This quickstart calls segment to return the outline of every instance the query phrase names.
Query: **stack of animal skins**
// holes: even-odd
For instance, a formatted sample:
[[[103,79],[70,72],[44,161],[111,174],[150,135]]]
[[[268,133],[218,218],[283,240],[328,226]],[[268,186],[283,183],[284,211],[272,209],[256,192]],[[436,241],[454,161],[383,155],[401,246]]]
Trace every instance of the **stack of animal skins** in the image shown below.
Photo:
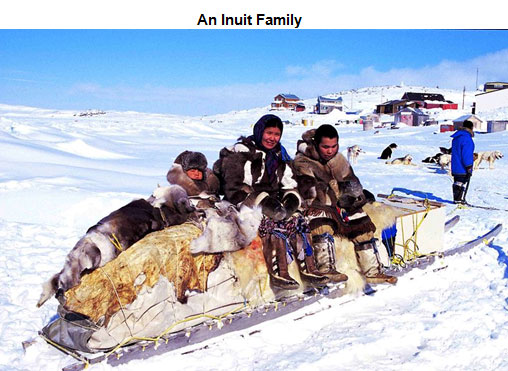
[[[228,253],[191,255],[190,250],[191,241],[202,234],[202,230],[192,223],[184,223],[148,235],[105,265],[82,277],[80,284],[66,291],[59,309],[60,318],[46,326],[42,332],[47,338],[68,348],[88,352],[92,352],[111,349],[120,344],[134,342],[143,337],[156,337],[163,333],[175,332],[208,320],[212,316],[219,316],[244,307],[246,302],[254,306],[274,299],[275,295],[270,288],[259,236],[245,249]]]
[[[296,262],[289,264],[289,274],[300,283],[300,289],[287,292],[271,288],[262,250],[261,238],[257,237],[245,248],[232,252],[191,255],[190,250],[191,242],[202,234],[202,230],[192,223],[186,223],[151,233],[117,256],[114,260],[82,277],[80,284],[66,291],[58,309],[60,317],[43,328],[42,333],[46,338],[67,348],[90,353],[111,350],[117,346],[135,342],[143,338],[153,338],[163,334],[175,332],[209,320],[211,316],[221,316],[246,307],[257,307],[280,297],[297,294],[307,289],[306,283],[301,280]],[[376,209],[383,208],[382,214],[386,216],[385,207],[376,202],[367,212],[377,227],[379,236],[386,223],[375,217]],[[339,250],[345,247],[335,246]]]

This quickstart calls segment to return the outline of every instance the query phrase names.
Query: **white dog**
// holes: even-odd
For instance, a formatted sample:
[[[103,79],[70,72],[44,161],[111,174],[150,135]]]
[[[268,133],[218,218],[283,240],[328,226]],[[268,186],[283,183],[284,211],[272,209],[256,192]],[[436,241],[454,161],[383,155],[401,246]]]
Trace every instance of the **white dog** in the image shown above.
[[[351,164],[355,164],[357,163],[357,159],[360,153],[364,152],[358,145],[354,145],[347,148],[347,158],[349,163]]]
[[[386,164],[395,165],[400,165],[398,164],[405,165],[409,165],[416,166],[416,164],[412,163],[413,158],[412,157],[411,155],[407,154],[406,156],[398,158],[395,159],[390,161],[386,161]]]
[[[448,173],[451,174],[451,154],[442,154],[439,158],[438,163],[440,166],[443,171],[447,166],[448,168]]]
[[[495,150],[497,151],[489,151],[479,152],[477,153],[478,157],[475,159],[474,164],[474,169],[478,169],[480,163],[484,160],[489,162],[489,169],[493,169],[495,160],[496,160],[500,159],[504,157],[501,151]]]

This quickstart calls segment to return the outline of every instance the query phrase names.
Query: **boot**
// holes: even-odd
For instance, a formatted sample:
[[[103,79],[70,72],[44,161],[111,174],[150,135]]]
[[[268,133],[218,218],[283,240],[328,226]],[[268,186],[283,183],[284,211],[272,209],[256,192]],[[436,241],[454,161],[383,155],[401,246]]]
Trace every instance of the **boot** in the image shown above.
[[[301,278],[307,282],[312,285],[318,285],[316,286],[324,285],[330,281],[329,277],[319,272],[316,268],[313,255],[309,256],[305,256],[304,261],[299,261],[299,266],[300,274]]]
[[[331,282],[335,282],[336,283],[345,281],[349,278],[345,274],[338,272],[335,267],[336,260],[335,257],[335,249],[333,236],[328,233],[312,236],[313,247],[316,263],[316,269],[323,275],[327,276]]]
[[[397,277],[388,275],[382,272],[381,265],[378,256],[376,244],[376,239],[372,239],[367,241],[354,243],[356,255],[361,269],[365,277],[367,283],[377,284],[382,283],[386,283],[395,284],[397,281]]]
[[[462,204],[464,202],[463,197],[464,190],[462,185],[464,184],[459,182],[454,182],[452,187],[453,193],[454,203],[458,204]]]
[[[292,278],[289,274],[287,261],[285,244],[283,239],[276,237],[271,234],[269,234],[263,238],[263,252],[267,268],[270,278],[271,285],[278,288],[288,290],[293,290],[299,288],[299,283]]]

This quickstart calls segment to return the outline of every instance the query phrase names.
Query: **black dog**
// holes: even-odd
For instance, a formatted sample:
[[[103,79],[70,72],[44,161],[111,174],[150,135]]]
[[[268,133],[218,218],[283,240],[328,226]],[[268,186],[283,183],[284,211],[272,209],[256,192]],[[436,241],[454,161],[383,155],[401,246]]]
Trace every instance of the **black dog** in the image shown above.
[[[446,154],[451,154],[451,148],[439,147],[441,152],[434,155],[435,156],[428,157],[421,161],[424,163],[434,163],[439,164],[439,162],[441,155]]]
[[[394,143],[391,143],[389,146],[384,149],[380,157],[380,159],[390,159],[392,155],[392,151],[398,146]]]

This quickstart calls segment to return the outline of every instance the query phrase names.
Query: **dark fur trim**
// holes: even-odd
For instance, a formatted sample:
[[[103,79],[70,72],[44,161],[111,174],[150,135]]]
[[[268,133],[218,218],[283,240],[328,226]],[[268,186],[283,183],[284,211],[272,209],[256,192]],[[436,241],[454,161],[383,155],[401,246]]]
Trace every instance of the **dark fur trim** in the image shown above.
[[[199,152],[185,151],[178,155],[174,162],[181,165],[184,171],[188,171],[190,169],[198,169],[204,173],[206,169],[208,164],[205,155]]]
[[[219,181],[216,175],[212,171],[211,169],[206,168],[203,173],[205,179],[201,180],[193,180],[188,176],[180,164],[175,163],[167,173],[167,179],[170,184],[176,184],[182,186],[189,196],[196,196],[203,192],[213,195],[218,195],[219,187]]]

